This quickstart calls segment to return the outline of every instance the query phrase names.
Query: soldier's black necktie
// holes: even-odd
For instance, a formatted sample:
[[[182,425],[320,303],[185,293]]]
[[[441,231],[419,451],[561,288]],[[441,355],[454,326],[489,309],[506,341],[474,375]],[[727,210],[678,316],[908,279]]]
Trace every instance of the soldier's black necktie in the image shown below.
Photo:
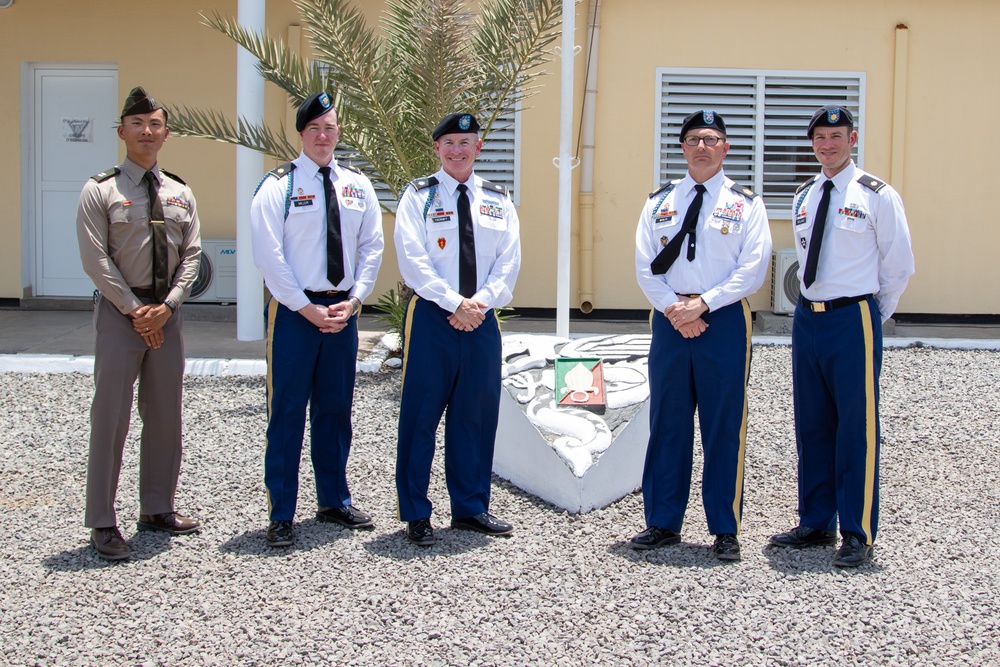
[[[458,184],[459,194],[457,204],[459,224],[459,293],[464,297],[469,298],[477,292],[477,275],[476,254],[471,206],[466,184]]]
[[[831,197],[830,193],[834,185],[832,180],[827,180],[824,184],[824,191],[818,207],[810,239],[805,267],[803,273],[803,282],[806,287],[810,287],[815,280],[820,249],[822,242]]]
[[[329,166],[319,168],[324,180],[324,189],[326,205],[327,237],[327,277],[335,289],[341,283],[345,275],[341,229],[339,210],[339,204],[330,178],[331,170]]]
[[[162,303],[167,297],[169,290],[167,237],[162,204],[158,195],[159,186],[155,177],[151,171],[147,171],[144,176],[147,186],[149,202],[149,214],[152,239],[152,258],[153,294],[155,302]]]
[[[698,183],[695,187],[697,193],[687,210],[679,232],[667,244],[656,257],[651,264],[651,272],[655,275],[662,275],[669,269],[679,256],[681,246],[684,242],[685,237],[690,236],[687,252],[687,261],[691,261],[695,258],[696,238],[696,228],[706,187]]]

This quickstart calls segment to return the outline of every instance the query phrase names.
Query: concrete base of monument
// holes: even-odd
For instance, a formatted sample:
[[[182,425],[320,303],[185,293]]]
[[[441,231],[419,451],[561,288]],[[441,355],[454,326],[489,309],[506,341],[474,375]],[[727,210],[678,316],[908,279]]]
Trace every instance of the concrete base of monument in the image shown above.
[[[648,360],[649,336],[634,334],[585,337],[573,340],[545,335],[509,334],[503,338],[503,385],[493,471],[522,489],[572,513],[585,512],[608,505],[640,487],[648,435]],[[598,413],[557,399],[567,391],[556,378],[555,359],[601,359],[605,409]],[[574,367],[572,382],[581,393],[601,379],[586,378]]]
[[[519,488],[571,513],[585,513],[608,505],[640,488],[648,435],[648,402],[644,403],[637,414],[621,431],[611,444],[580,478],[574,474],[564,459],[560,457],[532,423],[514,398],[505,390],[501,396],[501,408],[494,459],[493,471]]]

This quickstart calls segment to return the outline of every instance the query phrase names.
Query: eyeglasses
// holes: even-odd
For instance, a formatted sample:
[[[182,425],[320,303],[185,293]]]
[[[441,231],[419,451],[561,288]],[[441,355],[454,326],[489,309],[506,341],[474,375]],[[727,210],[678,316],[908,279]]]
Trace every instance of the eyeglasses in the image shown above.
[[[720,141],[724,141],[724,137],[713,136],[715,135],[701,137],[689,135],[683,139],[683,143],[687,146],[692,147],[697,147],[702,140],[707,147],[715,147]]]

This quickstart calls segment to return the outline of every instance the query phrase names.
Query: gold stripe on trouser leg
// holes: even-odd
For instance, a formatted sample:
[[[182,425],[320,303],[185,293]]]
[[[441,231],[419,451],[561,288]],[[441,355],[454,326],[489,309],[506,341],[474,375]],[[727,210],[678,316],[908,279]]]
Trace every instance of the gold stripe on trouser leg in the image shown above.
[[[272,371],[272,353],[276,316],[279,302],[272,297],[268,305],[267,312],[267,318],[266,361],[267,368],[266,373],[266,411],[269,423],[271,413],[271,403],[273,396]],[[269,517],[272,507],[269,491],[265,486],[268,512]],[[267,440],[265,436],[265,442],[267,446]]]
[[[418,296],[414,293],[410,299],[405,312],[403,324],[403,337],[404,345],[402,353],[403,357],[402,373],[400,384],[400,397],[402,397],[403,384],[405,380],[407,364],[409,357],[409,347],[411,340],[411,336],[413,317]],[[402,520],[398,494],[397,495],[397,520]]]
[[[874,496],[876,457],[877,444],[876,439],[876,422],[875,389],[873,324],[871,317],[871,311],[867,301],[863,301],[858,304],[860,309],[864,341],[865,369],[864,379],[865,385],[866,450],[864,504],[861,522],[862,528],[865,532],[866,544],[870,546],[873,542],[871,525]]]
[[[654,307],[650,312],[648,320],[650,332],[651,334],[652,330],[653,318],[657,311]]]
[[[401,393],[406,375],[407,362],[409,358],[408,350],[411,340],[411,334],[414,310],[418,297],[415,293],[410,299],[404,317],[403,327],[404,329],[403,333],[404,345],[402,353],[403,359],[402,372],[400,386]]]
[[[752,336],[752,317],[747,299],[742,299],[741,303],[745,321],[746,348],[745,353],[745,368],[743,390],[744,395],[742,421],[739,436],[740,440],[735,480],[735,489],[733,507],[733,513],[739,534],[741,527],[741,516],[740,509],[742,498],[748,416],[748,395],[747,388],[750,368]]]

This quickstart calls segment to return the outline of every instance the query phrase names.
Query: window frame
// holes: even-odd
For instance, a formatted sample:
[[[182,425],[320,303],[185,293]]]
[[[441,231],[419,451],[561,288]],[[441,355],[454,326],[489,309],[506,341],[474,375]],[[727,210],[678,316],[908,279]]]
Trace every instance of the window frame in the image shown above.
[[[789,219],[795,187],[820,170],[805,132],[812,112],[824,104],[841,101],[854,112],[858,141],[851,155],[859,167],[863,169],[866,114],[866,72],[859,71],[780,70],[728,68],[691,68],[657,67],[654,106],[653,166],[652,175],[654,189],[670,180],[683,177],[687,171],[673,172],[672,167],[679,161],[684,164],[678,137],[679,122],[669,122],[699,108],[713,109],[726,118],[731,148],[723,167],[729,177],[763,195],[771,219]],[[696,87],[718,87],[720,96],[726,94],[726,87],[745,88],[743,102],[729,105],[713,104],[712,95],[707,95],[704,104],[690,101],[675,103],[678,112],[670,113],[669,86],[683,87],[684,83]],[[818,89],[815,97],[801,96],[801,104],[782,104],[772,91],[784,81],[807,89],[813,85]],[[773,166],[788,165],[794,183],[791,192],[768,194],[769,184],[781,170],[768,169],[769,164]],[[765,151],[769,146],[778,148],[792,158],[799,154],[808,155],[808,162],[793,159],[765,162]],[[836,84],[837,80],[843,81],[843,97],[822,98],[822,86]],[[783,116],[794,121],[780,126],[773,123],[773,118],[782,110],[793,110],[801,106],[801,112]],[[786,137],[801,126],[801,141],[776,138],[783,130]],[[744,172],[752,173],[752,178],[745,178]],[[768,100],[769,85],[772,99]]]

